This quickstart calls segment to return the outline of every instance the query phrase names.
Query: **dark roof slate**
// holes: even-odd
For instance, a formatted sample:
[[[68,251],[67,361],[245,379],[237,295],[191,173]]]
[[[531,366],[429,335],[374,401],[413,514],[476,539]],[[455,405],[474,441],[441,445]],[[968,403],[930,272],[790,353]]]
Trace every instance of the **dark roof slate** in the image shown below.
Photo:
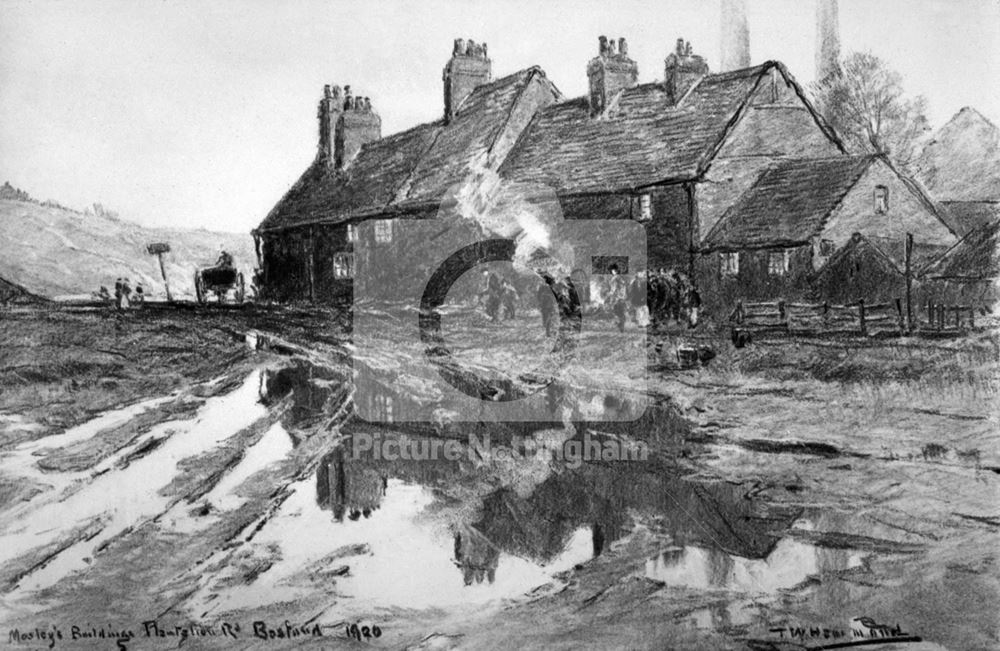
[[[924,271],[922,275],[933,278],[971,280],[994,280],[1000,278],[1000,225],[1000,219],[978,228],[969,233]]]
[[[727,211],[706,237],[704,244],[705,249],[732,248],[750,248],[804,244],[822,230],[829,215],[859,179],[875,158],[871,156],[843,156],[831,158],[786,160],[764,171],[753,185]]]
[[[957,235],[961,237],[978,228],[989,224],[1000,217],[1000,202],[985,201],[981,202],[957,201],[946,201],[941,203],[943,217],[949,226]]]
[[[441,120],[418,126],[364,145],[346,170],[340,172],[315,161],[272,210],[258,228],[261,232],[311,223],[344,221],[349,218],[408,208],[437,201],[450,186],[461,181],[490,150],[495,139],[505,125],[519,95],[535,74],[544,75],[538,68],[529,68],[476,88],[462,104],[452,122],[446,125]]]
[[[794,80],[779,62],[768,62],[759,66],[705,77],[675,106],[671,104],[662,83],[648,83],[624,90],[611,103],[606,115],[596,118],[590,116],[588,98],[583,97],[551,105],[540,111],[500,170],[502,176],[514,181],[543,184],[565,194],[626,190],[669,180],[692,179],[701,174],[759,83],[775,68],[794,86]]]

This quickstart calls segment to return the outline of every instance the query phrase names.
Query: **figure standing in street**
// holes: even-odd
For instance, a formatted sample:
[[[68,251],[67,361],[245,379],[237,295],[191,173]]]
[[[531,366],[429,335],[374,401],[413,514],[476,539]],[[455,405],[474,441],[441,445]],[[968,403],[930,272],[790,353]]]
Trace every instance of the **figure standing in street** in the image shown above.
[[[687,312],[688,327],[691,328],[697,327],[699,315],[699,310],[701,306],[701,299],[700,294],[695,286],[689,282],[685,296],[685,304]]]
[[[551,336],[554,319],[558,310],[558,306],[553,288],[554,280],[548,272],[541,273],[541,280],[536,291],[536,297],[541,315],[542,321],[546,336]]]
[[[513,319],[516,315],[516,305],[519,297],[516,289],[509,279],[504,279],[502,283],[502,297],[503,317],[509,319]]]
[[[503,289],[502,284],[498,276],[494,273],[488,270],[484,270],[485,285],[484,289],[485,299],[485,311],[487,316],[494,322],[498,322]]]
[[[627,310],[626,298],[627,290],[627,283],[624,277],[620,275],[619,267],[613,263],[609,269],[611,276],[609,283],[608,302],[615,317],[617,326],[620,332],[624,332]]]

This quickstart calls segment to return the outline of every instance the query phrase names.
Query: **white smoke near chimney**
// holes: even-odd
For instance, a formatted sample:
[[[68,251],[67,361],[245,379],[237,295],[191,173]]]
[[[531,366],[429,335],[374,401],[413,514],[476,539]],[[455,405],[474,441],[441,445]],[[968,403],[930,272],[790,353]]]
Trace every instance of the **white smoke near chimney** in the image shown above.
[[[497,172],[486,165],[484,161],[478,161],[465,181],[453,192],[456,214],[478,226],[485,236],[515,240],[514,268],[521,272],[532,272],[541,268],[566,273],[573,268],[573,248],[566,243],[556,242],[554,236],[563,217],[560,204],[554,191],[547,187],[504,181]]]

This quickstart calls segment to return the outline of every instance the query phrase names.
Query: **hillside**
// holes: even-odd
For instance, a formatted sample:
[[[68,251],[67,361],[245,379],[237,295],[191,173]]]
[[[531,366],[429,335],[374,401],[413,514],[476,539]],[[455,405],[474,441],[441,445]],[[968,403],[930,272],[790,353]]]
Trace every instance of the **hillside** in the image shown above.
[[[973,108],[965,107],[935,133],[922,152],[917,164],[918,178],[939,201],[958,202],[975,202],[1000,201],[1000,129]]]
[[[147,254],[146,245],[150,242],[169,242],[173,250],[165,256],[166,270],[175,298],[194,297],[193,277],[196,268],[213,265],[221,249],[229,251],[244,274],[249,288],[252,270],[256,260],[250,235],[194,230],[153,229],[115,218],[112,214],[81,213],[57,206],[25,201],[0,199],[0,278],[22,286],[31,292],[51,298],[86,297],[97,291],[102,284],[113,290],[116,277],[128,277],[133,284],[141,282],[151,299],[165,298],[165,293],[156,257]]]

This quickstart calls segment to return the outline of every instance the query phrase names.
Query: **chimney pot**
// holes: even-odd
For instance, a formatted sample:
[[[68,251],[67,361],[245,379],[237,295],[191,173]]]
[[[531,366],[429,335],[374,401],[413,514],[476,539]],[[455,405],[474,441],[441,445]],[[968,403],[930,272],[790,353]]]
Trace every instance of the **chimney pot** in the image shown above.
[[[614,95],[625,89],[633,87],[637,84],[638,70],[636,62],[630,59],[627,54],[627,44],[625,38],[614,40],[600,35],[599,40],[599,55],[588,63],[587,70],[589,85],[589,100],[591,117],[595,117],[603,114]],[[621,48],[616,52],[616,44]]]
[[[446,124],[453,119],[460,105],[473,91],[478,86],[491,81],[491,62],[487,55],[486,44],[481,45],[472,40],[456,39],[452,57],[444,68],[442,76],[444,84],[444,115]]]
[[[690,43],[682,38],[678,38],[674,52],[665,58],[665,90],[671,103],[676,104],[692,86],[710,72],[706,61],[702,56],[694,54]]]

